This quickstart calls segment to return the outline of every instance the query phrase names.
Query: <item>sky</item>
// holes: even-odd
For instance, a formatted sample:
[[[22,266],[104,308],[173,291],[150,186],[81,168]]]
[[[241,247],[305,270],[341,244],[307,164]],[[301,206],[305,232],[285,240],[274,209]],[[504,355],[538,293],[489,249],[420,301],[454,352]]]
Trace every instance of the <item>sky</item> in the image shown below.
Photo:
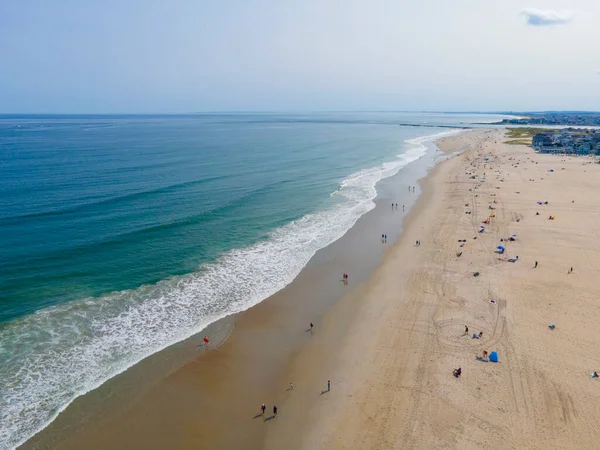
[[[489,111],[600,110],[600,0],[271,0],[112,0],[94,1],[68,0],[1,0],[0,5],[0,113],[184,113],[210,111]]]

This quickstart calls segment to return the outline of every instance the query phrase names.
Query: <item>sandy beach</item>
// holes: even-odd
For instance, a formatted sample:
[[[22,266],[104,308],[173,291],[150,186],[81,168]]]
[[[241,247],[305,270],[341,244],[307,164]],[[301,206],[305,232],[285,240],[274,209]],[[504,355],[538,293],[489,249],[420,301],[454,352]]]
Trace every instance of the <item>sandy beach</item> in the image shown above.
[[[449,152],[470,142],[470,149],[440,165],[428,179],[417,211],[394,249],[353,300],[341,302],[327,315],[325,330],[333,329],[344,308],[355,308],[353,321],[346,328],[343,344],[335,350],[335,364],[320,372],[321,378],[330,377],[335,388],[328,394],[298,408],[296,396],[283,405],[284,409],[304,410],[307,427],[295,427],[296,418],[281,418],[270,434],[267,448],[277,449],[285,439],[304,449],[399,448],[597,448],[599,433],[597,424],[600,419],[599,381],[589,375],[600,366],[600,358],[596,352],[600,339],[594,324],[600,319],[598,274],[600,209],[594,196],[600,187],[599,166],[589,159],[536,154],[528,147],[503,145],[501,131],[484,131],[446,139],[439,144]],[[334,350],[316,347],[298,364],[302,367]],[[479,361],[483,351],[498,351],[499,363]],[[463,375],[456,379],[451,372],[460,366]],[[502,256],[495,251],[500,244],[507,249]],[[472,334],[482,332],[481,339],[472,339]],[[515,233],[515,241],[506,242]]]
[[[463,152],[439,164],[419,183],[422,193],[401,226],[389,214],[375,213],[359,223],[331,250],[303,271],[294,283],[273,297],[236,317],[233,332],[218,346],[196,356],[180,368],[157,379],[110,416],[98,413],[94,420],[69,429],[65,424],[77,413],[78,401],[56,423],[27,443],[24,448],[373,449],[438,448],[597,448],[600,382],[589,375],[600,368],[600,356],[594,353],[600,341],[594,325],[600,318],[598,273],[600,210],[595,198],[600,187],[599,166],[589,158],[537,154],[528,147],[503,144],[503,130],[476,130],[437,142],[445,153]],[[383,225],[399,236],[393,246],[379,247],[378,253],[368,253],[369,240],[360,240]],[[340,266],[353,275],[351,289],[330,281]],[[277,417],[259,415],[263,401],[270,412],[274,403],[280,408]],[[478,360],[484,351],[499,353],[499,363]],[[321,298],[306,299],[309,287],[323,289]],[[404,180],[387,188],[405,190]],[[316,324],[313,333],[305,331],[310,320]],[[451,374],[459,366],[463,370],[460,379]],[[344,246],[349,239],[357,243],[350,250]],[[111,398],[110,385],[103,394]],[[497,254],[499,244],[507,249]]]

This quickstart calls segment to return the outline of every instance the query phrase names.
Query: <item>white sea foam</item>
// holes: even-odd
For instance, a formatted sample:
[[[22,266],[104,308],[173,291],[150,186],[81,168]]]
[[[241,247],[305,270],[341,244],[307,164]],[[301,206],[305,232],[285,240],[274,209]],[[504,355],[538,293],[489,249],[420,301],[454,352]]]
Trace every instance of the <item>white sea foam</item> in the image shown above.
[[[407,141],[412,146],[393,161],[355,173],[342,182],[330,209],[307,215],[272,232],[268,239],[247,247],[230,251],[213,263],[201,266],[197,272],[161,281],[156,284],[43,309],[34,314],[12,322],[0,329],[0,423],[0,449],[8,449],[19,445],[46,426],[77,397],[93,389],[150,355],[199,332],[208,325],[225,316],[248,309],[289,284],[317,251],[342,237],[363,214],[373,209],[377,182],[398,172],[401,168],[423,156],[426,151],[425,142],[458,132],[454,130]]]

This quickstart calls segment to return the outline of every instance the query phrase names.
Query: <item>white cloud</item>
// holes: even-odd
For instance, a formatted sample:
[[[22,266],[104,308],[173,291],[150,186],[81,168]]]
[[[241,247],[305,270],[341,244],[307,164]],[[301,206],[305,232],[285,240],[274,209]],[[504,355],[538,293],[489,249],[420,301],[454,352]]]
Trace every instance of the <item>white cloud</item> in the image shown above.
[[[527,24],[533,26],[553,26],[566,24],[573,20],[574,14],[571,12],[566,11],[542,10],[531,8],[527,8],[522,11],[522,15],[526,16]]]

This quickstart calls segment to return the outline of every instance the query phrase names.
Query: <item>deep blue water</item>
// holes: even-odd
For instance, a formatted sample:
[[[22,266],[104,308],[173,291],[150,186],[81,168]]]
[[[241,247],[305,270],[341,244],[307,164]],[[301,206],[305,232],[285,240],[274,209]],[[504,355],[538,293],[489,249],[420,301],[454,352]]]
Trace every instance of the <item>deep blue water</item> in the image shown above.
[[[437,128],[399,127],[399,123],[448,125],[496,119],[482,116],[384,113],[346,113],[342,114],[235,114],[172,116],[0,116],[0,423],[0,448],[10,447],[43,427],[76,396],[92,388],[146,356],[201,330],[209,323],[229,313],[245,309],[287,285],[316,251],[342,236],[360,216],[372,208],[376,181],[395,173],[423,153],[418,141],[405,141],[449,130]]]

